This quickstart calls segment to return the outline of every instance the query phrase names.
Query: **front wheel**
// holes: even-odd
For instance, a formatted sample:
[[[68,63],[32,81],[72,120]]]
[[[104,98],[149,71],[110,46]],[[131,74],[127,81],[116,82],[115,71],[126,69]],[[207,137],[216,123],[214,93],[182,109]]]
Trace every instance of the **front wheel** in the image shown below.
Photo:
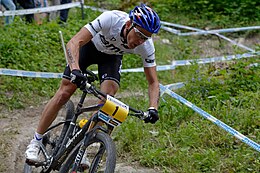
[[[43,145],[45,148],[49,156],[53,155],[57,152],[60,147],[62,140],[64,137],[69,126],[70,121],[74,115],[74,105],[73,103],[70,99],[60,110],[56,119],[53,123],[54,124],[58,123],[59,122],[68,121],[52,129],[43,135]],[[39,172],[47,173],[51,171],[51,167],[50,169],[46,163],[45,166],[37,166],[36,168],[35,164],[31,165],[32,164],[25,163],[23,172],[26,173],[41,173]],[[43,152],[41,150],[38,157],[40,158],[40,162],[43,163],[47,161],[46,159],[47,159]]]
[[[87,145],[87,147],[84,155],[82,160],[85,160],[79,168],[78,170],[82,170],[83,168],[83,163],[88,172],[91,173],[96,173],[100,172],[109,173],[113,173],[115,169],[116,163],[116,150],[115,145],[110,136],[106,133],[102,132],[98,132],[94,138],[90,140],[90,141]],[[64,163],[59,172],[61,173],[65,173],[69,172],[73,165],[75,160],[76,156],[78,153],[81,143],[79,143],[70,154]]]

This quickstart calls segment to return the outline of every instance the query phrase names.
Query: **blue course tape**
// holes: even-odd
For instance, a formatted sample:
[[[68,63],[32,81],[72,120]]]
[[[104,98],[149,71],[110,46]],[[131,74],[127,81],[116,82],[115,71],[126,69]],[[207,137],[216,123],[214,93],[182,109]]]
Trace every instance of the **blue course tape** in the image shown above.
[[[215,30],[208,30],[196,32],[180,33],[179,35],[183,36],[198,35],[210,34],[215,33],[219,33],[234,32],[249,30],[256,30],[260,29],[260,26],[250,26],[252,27],[248,27],[234,28],[223,29]]]
[[[0,75],[18,76],[25,77],[31,77],[48,78],[60,78],[62,77],[62,73],[58,73],[42,72],[38,72],[28,71],[20,70],[8,69],[4,69],[0,68]],[[171,70],[175,69],[175,66],[171,65],[167,65],[163,66],[157,66],[157,71],[160,71]],[[135,68],[131,69],[122,69],[121,72],[142,72],[144,71],[143,68]],[[97,74],[97,71],[92,71],[96,74]]]
[[[178,83],[171,84],[164,86],[171,90],[175,90],[183,87],[184,86],[186,85],[182,82],[180,82]]]
[[[179,35],[182,36],[200,35],[203,35],[215,33],[219,33],[236,32],[250,30],[256,30],[260,29],[260,26],[251,26],[247,27],[231,28],[222,29],[208,30],[202,30],[195,28],[182,25],[175,24],[167,22],[161,21],[163,22],[161,22],[163,26],[161,27],[164,29]],[[197,32],[191,32],[181,33],[181,31],[176,29],[165,27],[166,26],[171,26],[183,29],[194,30]]]
[[[79,2],[74,2],[70,3],[64,4],[52,6],[39,8],[27,9],[17,10],[11,11],[7,11],[1,12],[0,10],[0,16],[4,16],[21,15],[30,14],[39,13],[55,11],[65,9],[76,7],[80,7],[81,5],[81,3]]]
[[[260,145],[257,143],[248,138],[231,127],[227,125],[221,121],[211,115],[195,105],[188,101],[184,98],[170,90],[166,87],[161,84],[160,85],[160,92],[166,93],[170,95],[172,97],[184,104],[198,113],[205,118],[209,120],[217,125],[237,138],[251,147],[260,152]]]
[[[183,60],[179,60],[173,61],[171,65],[165,65],[157,66],[157,71],[160,71],[173,70],[178,66],[180,66],[191,65],[195,63],[202,64],[215,62],[222,61],[230,60],[235,59],[248,58],[260,55],[260,52],[256,52],[254,53],[250,52],[248,53],[233,55],[226,56],[207,58],[203,59]],[[62,77],[62,73],[39,72],[25,71],[21,70],[5,69],[1,69],[0,67],[0,75],[20,76],[25,77],[33,77],[52,78],[60,78]],[[144,71],[143,68],[135,68],[131,69],[122,69],[121,72],[142,72]],[[97,74],[97,70],[93,73]]]
[[[186,85],[182,82],[178,82],[180,83],[175,83],[167,85],[164,86],[170,90],[176,90],[185,86]],[[163,95],[164,95],[166,90],[162,91],[160,91],[160,96],[164,102],[166,102],[164,98],[163,99]]]
[[[19,70],[5,69],[1,69],[0,67],[0,75],[8,75],[13,76],[30,77],[47,78],[60,78],[62,77],[62,73],[58,73],[42,72],[37,72],[29,71]]]
[[[199,59],[187,60],[178,60],[172,61],[172,65],[175,66],[182,66],[196,64],[203,64],[217,62],[222,61],[226,61],[236,59],[248,58],[260,55],[260,52],[250,52],[248,53],[232,55],[223,56],[208,58]]]
[[[175,69],[175,65],[160,65],[162,66],[158,66],[157,65],[156,70],[159,71],[174,70]],[[121,72],[142,72],[145,70],[142,68],[135,68],[131,69],[122,69]]]
[[[238,46],[252,52],[254,52],[254,50],[248,47],[236,42],[235,41],[228,38],[216,32],[209,32],[209,33],[217,36],[228,41],[234,45]],[[180,27],[185,29],[194,30],[198,32],[203,32],[206,30],[203,30],[196,28],[180,25],[168,23],[169,22],[162,22],[160,23],[171,24],[171,26],[173,26]],[[170,28],[171,27],[162,26],[161,28],[172,33],[176,34],[180,36],[183,36],[178,30]]]

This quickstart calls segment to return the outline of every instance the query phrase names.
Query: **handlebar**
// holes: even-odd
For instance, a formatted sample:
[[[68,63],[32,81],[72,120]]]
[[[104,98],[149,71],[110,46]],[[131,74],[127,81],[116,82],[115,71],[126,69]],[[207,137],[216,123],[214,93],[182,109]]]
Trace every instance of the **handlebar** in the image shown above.
[[[90,83],[89,84],[86,80],[85,86],[84,84],[85,87],[80,88],[83,92],[90,93],[92,94],[101,100],[105,101],[105,100],[107,96],[108,95],[99,90],[95,88],[95,86]],[[142,120],[146,119],[148,116],[147,112],[143,112],[142,110],[138,110],[129,106],[129,110],[134,113],[129,113],[129,115],[137,117]],[[102,97],[102,98],[100,97],[101,95]]]
[[[129,115],[134,116],[142,120],[146,119],[148,117],[148,113],[146,112],[142,112],[144,111],[139,110],[139,112],[131,113],[129,113]]]

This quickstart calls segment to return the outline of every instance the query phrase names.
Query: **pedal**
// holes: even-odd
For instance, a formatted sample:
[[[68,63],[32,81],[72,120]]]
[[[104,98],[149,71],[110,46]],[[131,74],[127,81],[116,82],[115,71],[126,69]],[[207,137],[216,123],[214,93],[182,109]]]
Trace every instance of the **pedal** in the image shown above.
[[[36,163],[37,162],[32,160],[26,159],[25,162],[26,163],[31,166],[34,166]]]
[[[79,172],[83,172],[89,168],[87,165],[80,165],[77,170]]]
[[[26,163],[30,166],[34,166],[37,167],[42,166],[46,166],[46,162],[33,161],[33,160],[26,159],[25,162]]]

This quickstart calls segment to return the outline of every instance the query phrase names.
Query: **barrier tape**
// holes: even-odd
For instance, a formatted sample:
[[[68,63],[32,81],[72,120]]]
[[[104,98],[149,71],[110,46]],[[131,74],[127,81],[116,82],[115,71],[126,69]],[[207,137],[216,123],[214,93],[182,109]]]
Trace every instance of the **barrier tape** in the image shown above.
[[[214,123],[220,127],[221,128],[228,132],[235,137],[251,147],[260,152],[260,145],[257,143],[248,138],[231,127],[227,125],[221,121],[211,115],[195,105],[188,101],[186,99],[175,93],[166,87],[161,84],[160,85],[160,91],[169,95],[187,106],[195,111],[208,120]]]
[[[183,36],[198,35],[203,35],[215,33],[220,33],[235,32],[249,30],[256,30],[260,29],[260,26],[250,26],[252,27],[248,27],[232,28],[223,29],[215,30],[209,30],[196,32],[180,33],[179,35]]]
[[[251,26],[247,27],[231,28],[222,29],[210,30],[202,30],[195,28],[182,25],[172,23],[163,21],[161,21],[161,24],[167,26],[172,26],[178,28],[184,29],[197,31],[198,32],[193,32],[181,33],[182,32],[180,30],[173,29],[173,31],[175,30],[176,33],[180,33],[180,36],[181,35],[185,36],[192,35],[209,34],[216,33],[221,33],[232,32],[236,32],[248,30],[255,30],[260,29],[260,26]]]
[[[255,56],[259,56],[260,54],[260,52],[258,52],[252,53],[251,52],[247,53],[234,55],[224,56],[208,58],[203,59],[185,60],[180,60],[172,61],[172,64],[170,65],[161,65],[156,67],[156,70],[159,71],[173,70],[178,66],[180,66],[191,65],[195,63],[200,64],[211,63],[221,61],[225,61],[234,59],[249,58]],[[20,76],[23,77],[33,77],[52,78],[60,78],[62,77],[62,73],[41,72],[26,71],[22,70],[6,69],[0,68],[0,75]],[[142,72],[145,70],[142,68],[134,68],[130,69],[122,69],[121,72]],[[97,74],[97,71],[93,72]]]
[[[182,82],[178,82],[180,83],[175,83],[167,85],[164,86],[170,90],[176,90],[183,87],[184,86],[186,85]],[[163,98],[162,96],[164,95],[166,90],[163,92],[164,91],[160,91],[160,98],[161,96],[164,101],[165,101]]]
[[[180,83],[176,83],[167,85],[164,86],[171,90],[175,90],[181,88],[185,85],[183,82],[178,82]]]
[[[224,36],[219,34],[220,33],[216,33],[209,31],[208,31],[209,33],[217,36],[231,43],[232,44],[245,49],[252,52],[254,52],[256,51],[248,47],[243,45],[243,44],[238,43],[233,40],[230,39]],[[177,35],[179,36],[183,36],[182,35],[178,30],[168,27],[162,26],[161,28],[167,31]],[[201,32],[203,32],[206,30],[196,29],[198,28],[186,27],[184,25],[184,28],[194,30]]]
[[[68,3],[59,5],[55,5],[51,6],[38,8],[28,9],[24,9],[12,11],[8,10],[4,11],[5,12],[0,11],[0,17],[3,16],[23,15],[29,14],[40,13],[56,11],[70,8],[77,7],[81,7],[81,3],[79,2],[71,2],[73,3]],[[90,6],[84,5],[83,7],[86,9],[91,9],[95,11],[97,11],[104,12],[109,10],[94,7]]]
[[[199,64],[214,63],[212,62],[226,61],[236,59],[248,58],[260,55],[260,51],[256,52],[252,52],[241,54],[231,55],[223,56],[208,58],[199,59],[189,60],[176,60],[172,61],[172,65],[175,66],[182,66],[196,64],[196,63]]]
[[[63,73],[58,73],[44,72],[40,72],[26,71],[22,70],[6,69],[0,68],[0,75],[18,76],[23,77],[27,77],[44,78],[61,78]],[[157,71],[163,71],[173,69],[175,69],[175,66],[170,65],[167,65],[163,66],[157,66]],[[142,72],[144,71],[143,68],[135,68],[131,69],[122,69],[121,72]],[[96,74],[97,74],[97,71],[92,71]]]
[[[162,25],[171,26],[178,28],[189,30],[198,31],[203,31],[200,29],[196,28],[183,25],[171,23],[169,22],[161,21],[161,23]]]
[[[25,9],[12,11],[8,10],[4,11],[5,12],[0,11],[0,17],[3,16],[23,15],[29,14],[40,13],[55,11],[71,8],[76,7],[81,7],[81,3],[79,2],[71,2],[73,3],[68,3],[60,5],[56,5],[45,7],[29,9]],[[97,11],[104,12],[109,10],[98,8],[90,6],[84,5],[83,7],[86,9],[91,9],[95,11]]]
[[[62,77],[62,73],[58,73],[42,72],[36,72],[30,71],[18,70],[8,69],[4,69],[0,68],[0,75],[8,75],[13,76],[28,77],[49,78],[60,78]]]
[[[38,13],[41,13],[55,11],[71,8],[76,7],[80,7],[81,5],[81,3],[79,2],[73,2],[71,3],[64,4],[60,5],[56,5],[47,7],[38,8],[28,9],[17,10],[13,11],[8,11],[0,12],[0,16],[5,16],[22,15]]]

